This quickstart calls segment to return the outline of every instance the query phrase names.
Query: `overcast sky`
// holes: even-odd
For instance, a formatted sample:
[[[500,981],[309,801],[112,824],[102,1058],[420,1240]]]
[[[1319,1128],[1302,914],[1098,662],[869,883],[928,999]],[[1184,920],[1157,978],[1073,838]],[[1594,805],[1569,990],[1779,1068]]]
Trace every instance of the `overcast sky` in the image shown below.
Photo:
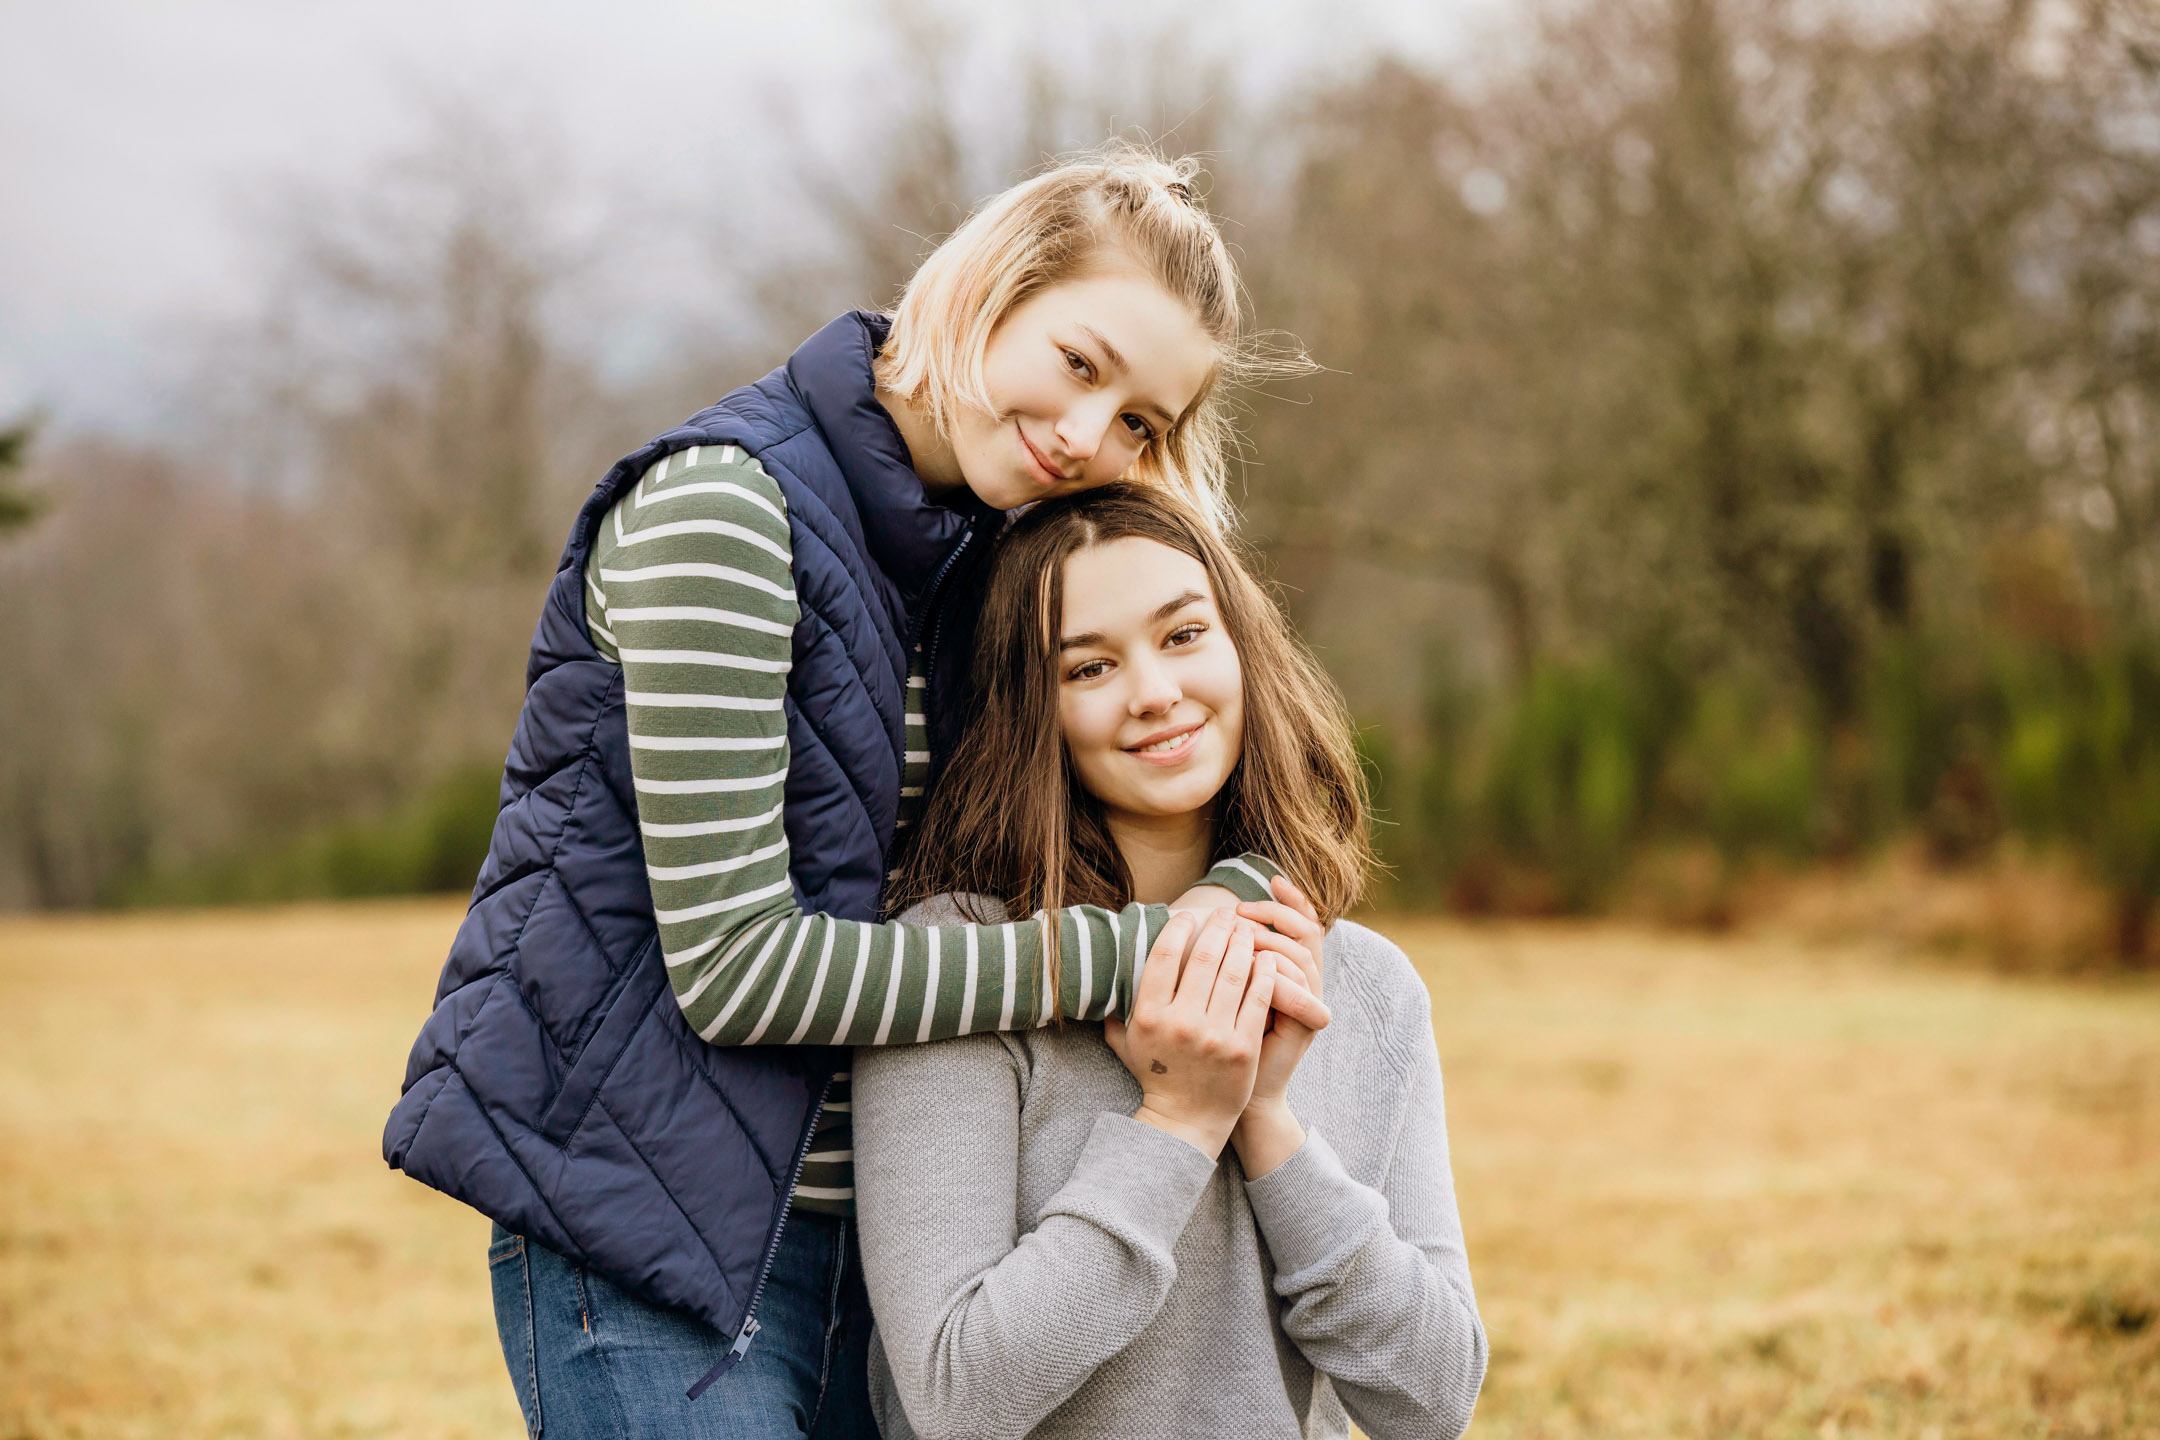
[[[458,96],[505,122],[552,131],[574,183],[609,186],[617,197],[666,195],[686,175],[710,195],[720,175],[755,180],[774,86],[794,95],[827,144],[845,144],[854,98],[875,88],[885,42],[876,0],[794,0],[784,5],[718,0],[614,0],[605,6],[557,0],[65,0],[0,0],[0,420],[36,404],[65,424],[95,424],[156,408],[188,326],[245,308],[260,255],[248,243],[246,207],[285,177],[303,174],[331,185],[417,137],[424,97]],[[1215,5],[1107,0],[1081,7],[943,0],[980,67],[1057,27],[1087,26],[1076,48],[1129,32],[1141,47],[1166,15],[1181,16],[1199,45],[1236,58],[1240,83],[1255,93],[1277,92],[1358,64],[1383,45],[1427,64],[1458,57],[1500,10],[1499,0],[1260,0]]]

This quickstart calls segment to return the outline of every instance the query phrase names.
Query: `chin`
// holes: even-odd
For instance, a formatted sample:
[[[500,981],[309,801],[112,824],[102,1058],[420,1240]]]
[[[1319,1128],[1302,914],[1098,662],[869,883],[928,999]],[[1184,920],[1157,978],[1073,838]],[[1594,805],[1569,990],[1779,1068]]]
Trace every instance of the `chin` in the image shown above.
[[[1127,807],[1135,813],[1166,819],[1191,814],[1206,808],[1220,792],[1221,782],[1203,783],[1188,778],[1174,782],[1151,786],[1136,786]]]
[[[1000,511],[1009,511],[1043,497],[1043,488],[1036,486],[1027,478],[1009,475],[999,475],[979,483],[970,476],[967,487],[983,502]]]

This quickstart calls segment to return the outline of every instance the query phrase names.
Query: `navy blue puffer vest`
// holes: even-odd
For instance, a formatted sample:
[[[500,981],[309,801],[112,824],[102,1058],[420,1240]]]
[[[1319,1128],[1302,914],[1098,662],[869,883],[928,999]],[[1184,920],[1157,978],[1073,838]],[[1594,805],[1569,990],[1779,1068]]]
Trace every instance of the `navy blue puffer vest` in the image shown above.
[[[636,819],[621,670],[595,652],[586,625],[581,577],[594,531],[616,499],[662,455],[695,445],[736,444],[758,457],[786,498],[800,610],[785,708],[791,754],[784,815],[797,900],[807,910],[875,920],[899,799],[907,658],[914,638],[925,635],[934,750],[942,754],[960,721],[982,556],[999,517],[969,496],[950,507],[928,501],[896,428],[874,397],[870,368],[888,322],[859,311],[822,328],[780,368],[627,456],[609,472],[579,513],[533,639],[526,701],[509,750],[491,847],[383,1139],[389,1164],[652,1300],[691,1311],[726,1334],[738,1333],[755,1306],[835,1054],[828,1050],[711,1048],[686,1026],[665,978]]]

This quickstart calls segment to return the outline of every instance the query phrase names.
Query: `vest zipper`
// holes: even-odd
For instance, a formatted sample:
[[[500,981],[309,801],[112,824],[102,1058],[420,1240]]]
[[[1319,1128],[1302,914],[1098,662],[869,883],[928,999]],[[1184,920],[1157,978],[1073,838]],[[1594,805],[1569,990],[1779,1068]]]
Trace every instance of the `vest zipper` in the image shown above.
[[[933,578],[924,612],[924,621],[928,630],[924,668],[924,711],[926,740],[929,734],[930,695],[938,646],[943,628],[937,622],[937,608],[946,578],[975,538],[976,531],[972,523]]]
[[[743,1322],[729,1351],[718,1363],[696,1381],[687,1392],[687,1398],[695,1400],[742,1361],[762,1326],[754,1316],[776,1258],[780,1239],[786,1225],[802,1167],[813,1140],[833,1082],[832,1074],[827,1074],[789,1173],[785,1196],[776,1225],[770,1238]]]

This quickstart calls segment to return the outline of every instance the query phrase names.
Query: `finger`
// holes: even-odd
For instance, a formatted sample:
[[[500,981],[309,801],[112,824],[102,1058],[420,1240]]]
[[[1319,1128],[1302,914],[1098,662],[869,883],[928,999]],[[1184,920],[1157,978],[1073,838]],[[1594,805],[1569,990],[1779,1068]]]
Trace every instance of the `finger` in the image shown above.
[[[1320,961],[1325,942],[1326,928],[1307,912],[1278,901],[1244,902],[1239,907],[1241,917],[1260,922],[1278,934],[1305,946],[1309,954],[1298,962],[1306,984],[1318,992],[1321,987]]]
[[[1255,949],[1274,958],[1280,970],[1316,995],[1324,995],[1324,977],[1319,963],[1308,947],[1264,931],[1255,938]]]
[[[1231,934],[1237,923],[1234,913],[1226,908],[1211,913],[1194,938],[1179,976],[1174,1002],[1199,1011],[1205,1011]]]
[[[1250,985],[1241,998],[1235,1017],[1235,1028],[1254,1044],[1258,1044],[1273,1011],[1272,1001],[1282,974],[1271,964],[1263,963],[1257,966]],[[1271,957],[1261,957],[1263,962]]]
[[[1272,878],[1270,887],[1273,894],[1282,901],[1303,914],[1315,924],[1320,923],[1317,911],[1308,897],[1287,876],[1279,874]]]
[[[1324,939],[1325,930],[1318,921],[1301,910],[1277,901],[1243,901],[1236,907],[1240,917],[1269,927],[1284,935],[1304,941],[1317,942]]]
[[[1290,1018],[1317,1031],[1326,1027],[1330,1018],[1328,1007],[1315,995],[1292,975],[1278,972],[1271,1002],[1274,1007]]]
[[[1319,936],[1285,934],[1272,926],[1256,926],[1256,945],[1286,956],[1293,956],[1299,952],[1317,959],[1324,947],[1324,938]]]
[[[1255,972],[1255,955],[1250,928],[1240,925],[1231,937],[1210,996],[1207,1008],[1211,1020],[1226,1029],[1236,1024],[1240,1006]],[[1272,974],[1272,959],[1267,966]]]
[[[1176,992],[1179,970],[1188,945],[1201,926],[1197,918],[1186,911],[1172,915],[1150,949],[1133,1000],[1133,1008],[1141,1005],[1160,1006],[1169,1004]]]
[[[1318,945],[1284,936],[1271,929],[1261,929],[1255,936],[1256,948],[1276,955],[1285,961],[1285,968],[1293,969],[1298,978],[1316,994],[1323,993],[1323,970]]]

